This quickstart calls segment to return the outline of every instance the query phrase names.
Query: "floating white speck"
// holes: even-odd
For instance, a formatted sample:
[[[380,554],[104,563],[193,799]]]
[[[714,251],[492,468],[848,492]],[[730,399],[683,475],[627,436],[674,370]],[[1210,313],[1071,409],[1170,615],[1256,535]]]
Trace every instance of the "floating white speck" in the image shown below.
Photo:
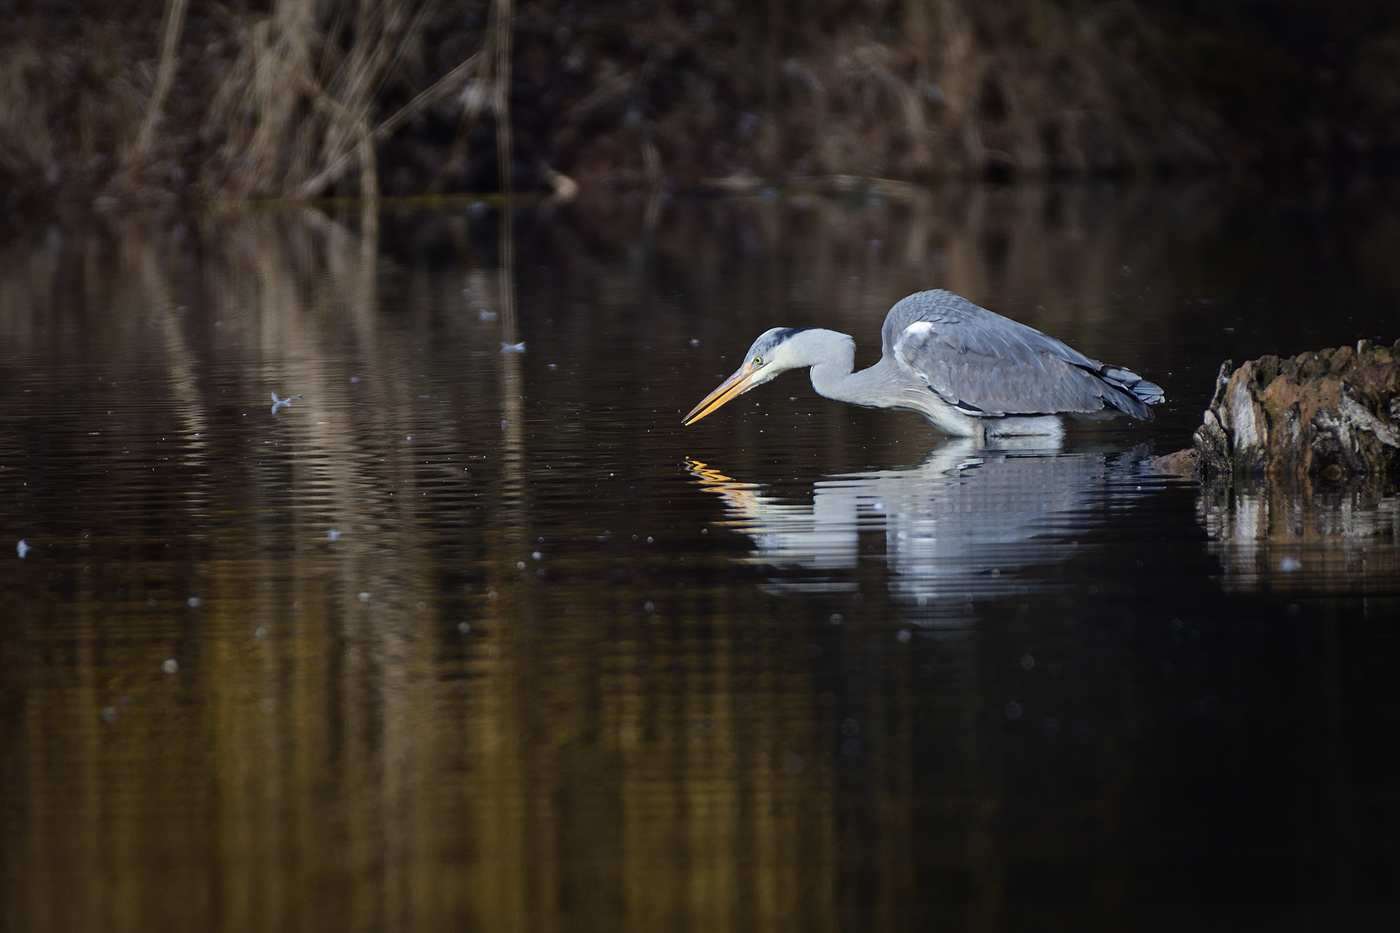
[[[31,546],[27,544],[27,540],[21,539],[17,543],[16,548],[17,554],[20,559],[25,559],[30,550],[32,550]]]
[[[341,536],[341,532],[335,528],[329,528],[326,536],[329,541],[337,541]]]
[[[1279,564],[1279,571],[1286,573],[1291,573],[1302,569],[1302,562],[1296,558],[1292,557],[1284,557]]]
[[[177,660],[173,658],[169,658],[164,661],[161,666],[162,671],[167,674],[175,674],[178,670],[179,666]]]
[[[202,599],[197,596],[192,596],[187,599],[187,605],[192,608],[199,608],[202,604]]]
[[[501,353],[524,353],[526,349],[526,342],[522,341],[514,344],[504,343],[501,344]]]
[[[270,393],[272,402],[271,413],[275,414],[280,408],[289,408],[291,400],[298,399],[302,399],[303,395],[290,396],[286,398],[281,398],[274,392]]]

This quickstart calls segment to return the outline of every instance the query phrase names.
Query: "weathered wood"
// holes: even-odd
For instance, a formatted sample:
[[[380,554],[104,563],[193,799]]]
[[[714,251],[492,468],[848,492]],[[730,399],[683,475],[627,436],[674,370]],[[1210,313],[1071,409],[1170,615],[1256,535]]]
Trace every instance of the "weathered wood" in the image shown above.
[[[1286,360],[1269,355],[1234,368],[1229,360],[1221,366],[1214,396],[1194,437],[1194,466],[1186,451],[1160,458],[1156,466],[1165,473],[1192,470],[1204,479],[1255,477],[1277,482],[1296,481],[1319,477],[1330,480],[1358,477],[1400,478],[1400,344],[1376,347],[1364,340],[1356,345],[1300,354]]]

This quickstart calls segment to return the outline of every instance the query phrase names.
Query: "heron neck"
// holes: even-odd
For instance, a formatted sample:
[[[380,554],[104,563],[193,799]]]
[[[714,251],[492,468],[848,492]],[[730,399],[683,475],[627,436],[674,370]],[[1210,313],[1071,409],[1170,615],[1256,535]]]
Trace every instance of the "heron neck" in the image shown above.
[[[810,375],[814,390],[826,398],[867,407],[890,407],[890,400],[881,389],[890,383],[881,368],[891,361],[882,359],[878,364],[854,373],[854,344],[848,340],[841,341],[837,353],[811,366]]]

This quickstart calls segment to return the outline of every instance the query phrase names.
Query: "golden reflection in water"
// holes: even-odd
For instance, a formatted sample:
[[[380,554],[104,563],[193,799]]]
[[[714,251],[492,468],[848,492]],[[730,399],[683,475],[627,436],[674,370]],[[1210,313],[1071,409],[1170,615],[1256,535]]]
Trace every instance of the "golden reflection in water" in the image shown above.
[[[103,470],[70,493],[82,527],[48,527],[28,565],[21,608],[5,638],[27,638],[21,699],[9,722],[4,796],[5,914],[22,928],[427,929],[830,929],[836,924],[839,857],[831,764],[808,677],[775,651],[756,650],[751,631],[765,613],[697,593],[640,616],[630,587],[547,588],[519,566],[530,502],[519,358],[486,341],[461,381],[477,428],[505,418],[502,456],[472,462],[470,480],[458,480],[455,462],[422,468],[446,429],[416,404],[420,365],[379,308],[378,274],[355,232],[313,211],[301,216],[207,218],[204,264],[191,281],[157,239],[85,244],[79,286],[111,289],[108,302],[91,293],[79,304],[118,308],[72,339],[95,349],[108,404],[126,413],[95,433],[112,462],[179,463],[167,498],[126,488]],[[479,524],[451,541],[466,562],[444,560],[425,498],[452,476],[485,506]],[[9,325],[30,352],[48,338],[48,321],[25,333],[23,299],[4,309]],[[513,336],[514,316],[492,301],[510,293],[510,282],[474,294]],[[446,573],[469,580],[459,617],[438,580]],[[0,455],[23,464],[32,441],[12,439]],[[78,390],[91,374],[80,367],[53,375]],[[268,387],[295,403],[266,416]],[[53,320],[63,320],[58,291],[49,296]],[[208,305],[195,324],[185,303]]]
[[[254,563],[208,568],[216,586],[193,614],[171,607],[146,614],[140,634],[119,639],[106,619],[62,618],[38,650],[48,670],[64,665],[72,672],[27,690],[23,731],[9,747],[24,769],[7,780],[6,860],[25,869],[7,873],[6,909],[32,929],[170,928],[195,920],[234,929],[424,929],[466,922],[475,928],[533,930],[597,925],[620,929],[829,929],[835,924],[838,859],[831,766],[818,738],[810,683],[777,665],[754,670],[737,634],[720,635],[698,651],[685,632],[703,621],[686,615],[623,629],[607,647],[590,637],[552,639],[530,629],[558,607],[532,598],[528,585],[507,585],[477,621],[478,635],[459,657],[447,657],[434,615],[404,598],[414,586],[384,587],[367,603],[326,579],[336,571],[324,557],[292,557],[291,566]],[[200,621],[199,652],[171,675],[160,670],[179,616]],[[671,668],[682,649],[690,662],[680,676]]]

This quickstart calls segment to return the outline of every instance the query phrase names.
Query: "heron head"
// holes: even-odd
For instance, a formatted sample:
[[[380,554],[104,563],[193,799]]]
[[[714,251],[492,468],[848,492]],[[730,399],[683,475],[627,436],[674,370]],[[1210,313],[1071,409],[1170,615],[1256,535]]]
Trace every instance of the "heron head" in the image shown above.
[[[751,346],[745,356],[745,362],[695,407],[683,420],[683,425],[689,425],[705,417],[736,397],[774,378],[783,372],[811,364],[811,359],[803,359],[796,351],[791,338],[813,328],[773,328],[761,335]]]

